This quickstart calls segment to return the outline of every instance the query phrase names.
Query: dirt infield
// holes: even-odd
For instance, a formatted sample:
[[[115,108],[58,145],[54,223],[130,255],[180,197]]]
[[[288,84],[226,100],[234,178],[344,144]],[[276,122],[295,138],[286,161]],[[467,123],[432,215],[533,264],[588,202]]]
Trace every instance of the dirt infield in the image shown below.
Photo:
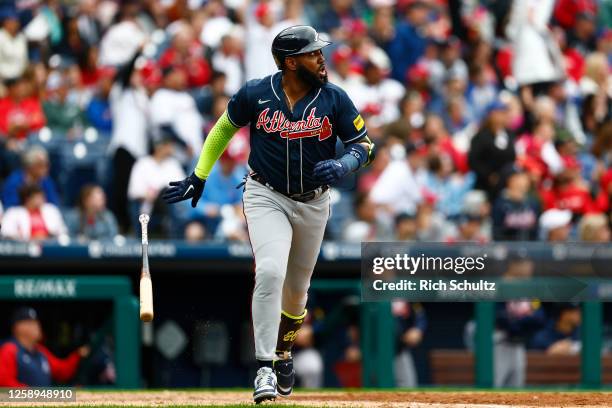
[[[485,407],[489,408],[512,407],[582,407],[612,407],[612,393],[596,392],[477,392],[473,391],[457,392],[391,391],[387,392],[375,391],[339,391],[301,392],[297,391],[288,399],[279,399],[274,403],[266,403],[259,406],[263,408],[280,407],[301,407],[400,408],[426,408],[435,407],[452,408]],[[253,406],[250,391],[155,391],[117,392],[105,391],[97,392],[77,391],[77,406],[229,406]],[[75,405],[71,403],[63,406]]]

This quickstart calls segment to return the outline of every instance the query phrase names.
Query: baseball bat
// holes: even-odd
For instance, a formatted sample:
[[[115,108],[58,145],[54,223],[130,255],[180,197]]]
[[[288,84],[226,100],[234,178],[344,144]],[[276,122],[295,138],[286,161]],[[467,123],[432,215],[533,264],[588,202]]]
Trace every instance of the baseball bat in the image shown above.
[[[153,305],[153,300],[152,283],[148,259],[148,233],[147,231],[149,219],[149,215],[145,214],[141,214],[139,218],[142,234],[142,264],[140,280],[140,319],[144,322],[148,322],[152,321],[154,316]]]

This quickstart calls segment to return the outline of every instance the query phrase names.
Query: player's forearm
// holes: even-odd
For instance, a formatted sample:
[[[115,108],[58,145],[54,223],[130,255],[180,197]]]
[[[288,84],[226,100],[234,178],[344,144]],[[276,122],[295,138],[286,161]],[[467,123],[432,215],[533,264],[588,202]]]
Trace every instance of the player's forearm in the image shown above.
[[[368,166],[374,158],[374,144],[366,136],[366,139],[354,144],[350,145],[343,155],[339,160],[345,166],[353,173],[362,167]]]
[[[229,120],[226,112],[224,112],[213,127],[209,133],[202,148],[198,163],[194,171],[197,177],[203,180],[207,179],[213,166],[225,150],[231,139],[238,130]]]

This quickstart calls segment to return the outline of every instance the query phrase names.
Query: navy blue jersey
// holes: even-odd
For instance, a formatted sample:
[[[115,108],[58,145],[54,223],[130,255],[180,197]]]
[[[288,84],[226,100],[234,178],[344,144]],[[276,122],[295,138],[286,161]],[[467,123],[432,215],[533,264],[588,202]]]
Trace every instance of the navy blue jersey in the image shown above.
[[[30,386],[44,387],[52,385],[51,367],[46,356],[38,350],[30,351],[24,348],[20,343],[13,339],[2,345],[0,353],[0,366],[4,372],[0,376],[0,386],[15,386],[18,384],[22,384]]]
[[[229,120],[237,127],[244,127],[250,123],[250,138],[251,152],[249,158],[249,166],[264,178],[275,190],[289,194],[303,193],[318,188],[321,184],[312,178],[313,168],[317,162],[335,158],[335,150],[336,138],[339,137],[345,145],[356,142],[366,136],[367,131],[362,118],[344,90],[330,83],[318,88],[314,88],[294,105],[293,113],[289,110],[281,83],[282,75],[280,71],[262,79],[249,81],[231,98],[227,110]]]

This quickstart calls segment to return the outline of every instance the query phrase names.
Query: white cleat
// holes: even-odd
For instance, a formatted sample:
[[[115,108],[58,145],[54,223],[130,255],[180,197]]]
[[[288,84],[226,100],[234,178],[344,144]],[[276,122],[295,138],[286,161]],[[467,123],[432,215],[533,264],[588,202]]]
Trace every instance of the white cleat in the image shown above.
[[[257,371],[257,375],[254,382],[254,386],[255,388],[253,394],[254,402],[257,404],[267,400],[275,400],[277,396],[277,380],[276,376],[274,372],[271,368],[267,367],[262,367]]]

